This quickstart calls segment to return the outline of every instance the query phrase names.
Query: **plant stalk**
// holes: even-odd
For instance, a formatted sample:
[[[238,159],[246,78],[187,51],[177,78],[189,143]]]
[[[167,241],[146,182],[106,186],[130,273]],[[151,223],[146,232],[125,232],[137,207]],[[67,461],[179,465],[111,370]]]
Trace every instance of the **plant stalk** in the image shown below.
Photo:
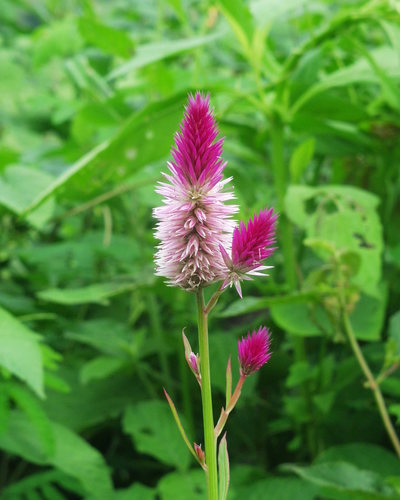
[[[207,477],[208,500],[218,500],[218,483],[217,468],[216,441],[214,437],[214,420],[213,416],[209,353],[208,330],[208,317],[205,311],[204,295],[201,288],[196,295],[198,315],[198,330],[200,358],[200,365],[202,381],[202,386],[201,390],[202,398],[203,420],[205,448],[205,458],[208,472]]]
[[[345,306],[342,299],[343,322],[344,328],[350,343],[351,347],[363,373],[367,379],[369,388],[371,389],[374,395],[379,412],[385,428],[395,450],[400,460],[400,442],[388,413],[386,406],[380,387],[375,378],[361,350],[355,335],[349,318],[344,306]]]

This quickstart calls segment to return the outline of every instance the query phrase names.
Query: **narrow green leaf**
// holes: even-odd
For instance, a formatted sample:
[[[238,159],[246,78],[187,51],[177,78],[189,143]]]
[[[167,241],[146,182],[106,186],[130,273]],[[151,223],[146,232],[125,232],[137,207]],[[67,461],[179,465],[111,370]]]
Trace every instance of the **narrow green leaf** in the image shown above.
[[[110,81],[123,77],[130,72],[144,67],[150,64],[192,49],[214,42],[222,36],[222,32],[210,35],[178,40],[174,40],[164,41],[160,43],[151,43],[143,45],[137,47],[134,57],[128,62],[112,70],[107,79]]]
[[[253,20],[249,10],[244,1],[240,0],[220,0],[219,3],[225,16],[228,20],[238,40],[242,46],[245,52],[249,54],[254,32]]]
[[[231,358],[229,357],[227,365],[226,374],[226,406],[227,408],[232,395],[232,375],[231,362]]]
[[[189,450],[194,457],[196,461],[200,461],[199,460],[193,448],[188,439],[181,422],[175,406],[172,400],[164,388],[164,393],[169,405],[175,421],[181,435],[183,439]]]
[[[226,500],[228,493],[230,479],[229,460],[228,452],[227,447],[226,432],[219,443],[218,459],[219,477],[219,500]]]
[[[191,353],[193,352],[190,344],[185,334],[184,333],[184,329],[182,329],[182,337],[184,345],[185,356],[187,361],[189,362],[190,356]]]
[[[297,183],[299,180],[302,174],[308,165],[312,158],[314,153],[315,142],[315,138],[310,138],[298,146],[293,153],[290,162],[290,168],[291,178],[293,183]]]
[[[95,284],[80,288],[62,289],[57,288],[45,290],[38,293],[38,297],[42,300],[63,305],[75,305],[93,303],[104,305],[109,303],[108,299],[114,296],[131,291],[138,285],[131,283],[103,283],[101,284]]]

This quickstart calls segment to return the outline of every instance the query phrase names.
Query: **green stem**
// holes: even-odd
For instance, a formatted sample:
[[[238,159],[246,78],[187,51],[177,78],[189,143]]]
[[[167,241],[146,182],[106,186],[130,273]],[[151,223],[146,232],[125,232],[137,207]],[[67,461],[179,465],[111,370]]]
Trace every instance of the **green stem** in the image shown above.
[[[345,304],[342,297],[343,324],[353,352],[360,366],[362,371],[367,379],[369,388],[371,389],[374,395],[380,415],[388,435],[399,458],[400,458],[400,444],[399,439],[394,428],[387,410],[386,406],[380,387],[371,371],[371,370],[361,350],[355,335],[347,313],[345,309]]]
[[[202,396],[204,434],[206,463],[208,471],[207,477],[208,497],[209,500],[218,500],[218,483],[217,470],[216,441],[214,437],[214,424],[212,402],[209,352],[208,333],[208,317],[205,311],[205,306],[203,292],[200,288],[196,295],[198,314],[198,329],[201,372],[202,382],[202,388],[201,392]]]

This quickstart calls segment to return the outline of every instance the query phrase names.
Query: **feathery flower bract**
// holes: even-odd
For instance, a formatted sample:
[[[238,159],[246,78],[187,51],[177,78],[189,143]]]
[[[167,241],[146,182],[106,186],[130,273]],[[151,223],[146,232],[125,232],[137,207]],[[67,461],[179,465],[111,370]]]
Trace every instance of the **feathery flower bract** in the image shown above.
[[[247,337],[243,337],[238,343],[238,355],[241,375],[248,376],[261,368],[269,359],[271,355],[269,351],[270,345],[270,335],[268,329],[265,327],[259,327],[258,331],[253,331],[251,335],[250,332]]]
[[[240,282],[242,280],[250,280],[252,275],[264,275],[261,271],[273,267],[261,265],[263,261],[272,254],[275,248],[271,246],[275,243],[275,227],[277,218],[277,214],[271,209],[262,209],[259,214],[248,220],[247,224],[241,222],[239,227],[235,227],[233,234],[231,257],[227,253],[226,249],[220,246],[220,251],[226,266],[226,271],[222,288],[234,284],[240,297],[242,297]]]
[[[225,266],[219,247],[230,248],[234,222],[230,219],[237,210],[236,205],[228,205],[224,203],[234,198],[233,192],[223,190],[231,178],[223,180],[223,171],[226,165],[221,157],[223,146],[223,139],[216,140],[218,133],[217,125],[209,105],[209,96],[204,97],[201,93],[197,92],[194,97],[190,95],[184,118],[175,137],[175,146],[171,150],[173,161],[168,162],[169,174],[163,174],[166,180],[158,185],[157,192],[163,196],[163,206],[154,209],[154,215],[158,220],[155,236],[160,242],[156,255],[156,274],[167,278],[169,284],[193,291],[223,278]]]

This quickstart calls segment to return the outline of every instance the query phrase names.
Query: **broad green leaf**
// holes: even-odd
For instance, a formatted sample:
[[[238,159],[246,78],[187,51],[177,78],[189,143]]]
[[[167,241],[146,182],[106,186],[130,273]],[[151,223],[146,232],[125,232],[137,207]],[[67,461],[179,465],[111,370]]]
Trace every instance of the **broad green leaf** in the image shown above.
[[[340,461],[328,462],[304,467],[293,465],[288,465],[283,468],[290,470],[311,483],[324,488],[328,494],[333,493],[344,494],[343,499],[346,498],[358,500],[394,498],[397,498],[392,488],[384,482],[383,478],[375,472],[361,469],[349,463]]]
[[[354,187],[340,186],[322,186],[318,187],[300,186],[290,186],[285,199],[285,205],[288,216],[296,224],[306,231],[307,237],[316,238],[330,242],[340,251],[352,251],[360,255],[361,260],[359,272],[352,280],[365,292],[374,295],[379,295],[377,288],[381,275],[381,257],[383,248],[382,229],[376,209],[379,202],[378,198],[370,193]]]
[[[36,30],[34,36],[34,45],[33,56],[34,64],[38,66],[45,64],[55,57],[64,57],[75,54],[82,46],[82,41],[80,37],[74,20],[65,18],[65,19],[45,25]]]
[[[51,490],[51,495],[45,495],[49,490],[49,486],[55,484],[59,485],[65,490],[82,496],[84,492],[78,482],[61,472],[56,470],[35,473],[25,477],[5,488],[2,493],[4,500],[15,500],[21,498],[33,499],[42,498],[53,500],[63,499],[65,498],[62,496],[56,497],[61,494],[55,490]],[[36,492],[40,497],[35,497]]]
[[[384,291],[381,297],[377,297],[377,298],[362,294],[354,309],[350,315],[350,320],[352,324],[356,337],[361,340],[373,341],[381,339],[381,334],[385,319],[386,303],[386,294]]]
[[[119,183],[132,176],[139,168],[164,158],[169,152],[175,131],[182,116],[182,111],[186,96],[181,94],[167,100],[151,104],[132,116],[111,139],[105,141],[87,153],[68,168],[36,196],[33,202],[26,210],[26,213],[34,209],[54,194],[58,194],[61,190],[63,197],[83,200],[81,199],[99,192],[103,193],[108,182]]]
[[[89,361],[82,366],[80,373],[80,377],[83,384],[86,384],[92,380],[105,378],[118,371],[127,363],[122,359],[103,356],[99,356]]]
[[[91,346],[102,353],[120,358],[133,349],[137,350],[136,343],[134,340],[137,333],[132,331],[127,324],[118,321],[108,317],[90,320],[83,323],[71,324],[65,334],[66,338],[74,340],[83,344]]]
[[[115,493],[113,498],[116,500],[154,500],[156,494],[155,490],[149,487],[137,482],[135,482],[132,486],[126,489],[122,490],[117,490]]]
[[[294,104],[292,110],[293,114],[297,113],[312,97],[329,89],[364,83],[379,83],[379,76],[374,70],[364,56],[352,64],[324,76],[317,82],[303,93]],[[400,68],[398,64],[398,56],[395,51],[391,47],[385,46],[370,51],[370,56],[374,62],[379,61],[379,65],[383,72],[390,78],[400,79]]]
[[[157,400],[145,401],[129,406],[124,414],[123,425],[124,431],[132,436],[133,441],[136,448],[139,452],[148,454],[165,463],[180,469],[186,469],[191,459],[185,445],[182,440],[171,413],[168,403]],[[185,423],[181,416],[184,427]]]
[[[120,78],[133,71],[144,67],[155,62],[168,58],[180,53],[185,52],[204,45],[214,42],[221,37],[221,33],[217,33],[215,34],[179,40],[164,41],[161,43],[157,42],[144,45],[138,46],[132,60],[112,70],[108,76],[108,80],[114,80]]]
[[[259,500],[263,499],[274,500],[315,500],[318,488],[311,484],[301,479],[292,477],[272,477],[270,478],[253,481],[247,485],[239,488],[232,489],[229,499],[236,500],[246,499],[247,500]]]
[[[14,411],[7,433],[0,436],[0,447],[10,453],[18,455],[35,464],[51,466],[78,480],[87,493],[91,494],[100,499],[109,498],[112,494],[112,485],[110,475],[104,459],[99,452],[80,437],[67,428],[55,422],[51,423],[52,432],[54,441],[54,452],[51,456],[46,453],[32,428],[32,424],[21,413]]]
[[[53,177],[45,173],[35,169],[16,165],[14,166],[9,166],[4,172],[0,178],[0,204],[17,214],[21,214],[32,203],[36,196],[42,192],[52,181]]]
[[[160,480],[157,486],[157,490],[161,500],[206,500],[207,496],[205,473],[200,469],[198,470],[191,470],[185,473],[174,472],[166,475]]]
[[[133,42],[127,33],[116,29],[106,25],[97,20],[86,17],[78,19],[78,26],[80,34],[88,43],[97,47],[107,53],[114,54],[121,57],[126,58],[132,55],[134,47]]]
[[[44,397],[43,380],[43,363],[39,337],[30,330],[5,310],[0,307],[0,365],[25,382],[39,397]]]
[[[333,328],[328,315],[320,305],[304,303],[294,304],[277,304],[272,306],[270,310],[273,321],[277,324],[284,330],[289,332],[294,335],[299,336],[309,337],[322,335],[321,325],[327,332],[333,333]]]
[[[52,432],[51,423],[39,402],[32,394],[29,390],[15,383],[9,382],[6,387],[6,391],[11,399],[15,404],[26,416],[32,424],[33,428],[40,440],[46,455],[52,455],[54,452],[54,439]]]
[[[338,325],[332,323],[326,310],[319,305],[306,302],[294,304],[281,304],[271,305],[270,311],[273,319],[280,327],[294,335],[309,337],[322,335],[321,327],[331,335],[334,335]],[[382,297],[377,298],[362,294],[350,315],[350,320],[352,324],[356,337],[361,340],[375,341],[379,340],[384,319],[386,299]]]
[[[384,477],[400,475],[400,463],[395,454],[384,448],[372,443],[351,443],[334,446],[322,452],[317,458],[315,463],[320,464],[327,462],[344,461],[352,464],[363,470],[369,470],[381,475]]]
[[[17,100],[24,88],[24,83],[26,76],[23,68],[17,63],[15,55],[12,50],[4,50],[0,50],[0,66],[2,70],[0,76],[0,104],[3,112],[13,112],[18,109]],[[4,151],[3,146],[2,157],[5,153],[7,157],[7,151]],[[11,150],[9,153],[13,156]]]
[[[235,301],[222,311],[217,313],[218,317],[225,318],[238,316],[258,311],[263,311],[274,305],[285,304],[295,304],[307,302],[311,302],[320,297],[322,290],[317,289],[313,290],[310,290],[295,292],[285,295],[276,295],[276,296],[257,298],[259,297],[246,297]]]
[[[293,183],[297,183],[301,176],[304,171],[313,157],[315,144],[315,139],[311,138],[299,145],[292,154],[289,167],[291,175],[291,179]]]
[[[41,291],[37,294],[40,299],[47,302],[71,306],[74,305],[94,303],[100,304],[105,306],[109,304],[109,299],[117,295],[128,292],[133,290],[137,285],[133,283],[103,283],[101,284],[95,284],[80,288],[62,289],[55,288]]]
[[[85,430],[103,423],[111,419],[118,418],[132,401],[141,401],[144,397],[144,385],[137,382],[137,375],[124,370],[115,373],[103,379],[96,379],[84,385],[80,382],[79,371],[75,368],[68,369],[61,367],[59,372],[70,388],[69,393],[61,393],[57,391],[48,391],[48,396],[44,403],[45,409],[50,418],[59,422],[78,432]]]
[[[227,447],[226,432],[220,441],[218,452],[218,467],[219,489],[219,500],[226,500],[228,495],[229,485],[230,480],[229,459]]]

